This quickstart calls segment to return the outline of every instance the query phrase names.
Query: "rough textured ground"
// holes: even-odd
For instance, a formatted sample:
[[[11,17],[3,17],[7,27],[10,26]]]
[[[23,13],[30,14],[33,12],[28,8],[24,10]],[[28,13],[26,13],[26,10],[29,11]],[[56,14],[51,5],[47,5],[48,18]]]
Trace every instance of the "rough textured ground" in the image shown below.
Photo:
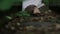
[[[40,10],[42,11],[41,13],[41,16],[40,17],[18,17],[18,18],[13,19],[7,23],[7,24],[4,25],[4,27],[1,29],[1,32],[2,34],[60,34],[60,30],[57,29],[55,29],[57,27],[55,26],[56,24],[55,23],[60,23],[60,21],[58,21],[59,18],[58,18],[58,15],[56,16],[56,14],[53,13],[51,13],[51,10],[48,10],[43,7]],[[45,10],[42,10],[42,9],[45,9]],[[45,11],[43,12],[43,11]],[[55,24],[55,25],[54,24]]]

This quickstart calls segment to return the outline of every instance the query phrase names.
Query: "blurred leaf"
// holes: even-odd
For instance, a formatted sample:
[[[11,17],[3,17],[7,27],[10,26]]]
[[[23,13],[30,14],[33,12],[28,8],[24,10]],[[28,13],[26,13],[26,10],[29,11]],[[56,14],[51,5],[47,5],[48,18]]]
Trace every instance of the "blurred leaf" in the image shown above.
[[[21,16],[26,17],[31,15],[29,14],[25,11],[21,11],[16,13],[17,16]]]
[[[11,19],[13,18],[9,16],[5,16],[7,17],[6,18]]]

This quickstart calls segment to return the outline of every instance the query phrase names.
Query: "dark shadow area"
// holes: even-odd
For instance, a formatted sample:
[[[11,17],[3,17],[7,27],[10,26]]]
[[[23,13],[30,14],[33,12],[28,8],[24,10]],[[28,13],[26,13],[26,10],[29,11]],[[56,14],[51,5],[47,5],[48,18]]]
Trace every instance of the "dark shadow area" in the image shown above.
[[[10,9],[6,10],[0,10],[0,16],[8,15],[13,14],[17,12],[22,10],[22,3],[16,4],[16,3],[12,5]]]
[[[60,15],[60,6],[49,6],[49,7],[53,12],[54,13],[58,15]]]

